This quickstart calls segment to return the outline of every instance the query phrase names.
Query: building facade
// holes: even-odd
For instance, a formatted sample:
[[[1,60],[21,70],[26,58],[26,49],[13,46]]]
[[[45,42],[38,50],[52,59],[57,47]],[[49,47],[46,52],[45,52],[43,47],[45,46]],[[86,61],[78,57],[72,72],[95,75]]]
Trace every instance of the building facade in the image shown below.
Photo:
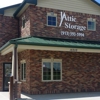
[[[58,1],[50,0],[25,0],[20,4],[0,9],[0,32],[1,38],[0,36],[1,44],[0,42],[1,49],[0,47],[1,52],[0,59],[0,90],[7,90],[8,86],[7,82],[9,81],[9,77],[11,74],[17,76],[14,78],[21,82],[21,91],[30,94],[40,94],[57,93],[80,92],[96,91],[100,91],[100,78],[99,80],[100,74],[100,35],[100,14],[99,9],[100,9],[99,5],[93,0],[56,0]],[[16,54],[14,51],[16,48]]]

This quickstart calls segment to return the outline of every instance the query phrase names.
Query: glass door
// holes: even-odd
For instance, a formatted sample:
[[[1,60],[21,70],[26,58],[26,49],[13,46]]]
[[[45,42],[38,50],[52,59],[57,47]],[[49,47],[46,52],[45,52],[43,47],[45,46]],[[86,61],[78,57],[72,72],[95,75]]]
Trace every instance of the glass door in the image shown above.
[[[12,68],[12,64],[10,63],[4,63],[3,68],[3,89],[4,91],[8,91],[9,90],[9,86],[8,81],[9,83],[10,79]]]

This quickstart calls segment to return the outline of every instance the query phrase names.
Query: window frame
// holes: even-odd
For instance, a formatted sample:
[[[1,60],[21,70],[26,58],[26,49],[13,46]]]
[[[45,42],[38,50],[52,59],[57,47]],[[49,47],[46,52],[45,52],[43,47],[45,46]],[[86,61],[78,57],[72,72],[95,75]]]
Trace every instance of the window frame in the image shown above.
[[[58,81],[62,81],[62,63],[62,59],[42,59],[42,82],[47,82],[56,81],[60,82]],[[50,62],[51,64],[51,80],[43,80],[43,63],[45,62]],[[61,71],[60,69],[61,75],[60,74],[61,79],[59,80],[54,80],[53,77],[53,63],[56,62],[60,63],[61,66],[60,67]]]
[[[92,31],[96,31],[96,20],[91,18],[88,18],[87,21],[87,30]],[[90,29],[88,28],[88,24],[89,20],[90,22],[94,22],[94,29]]]
[[[21,79],[21,81],[26,81],[26,61],[24,60],[22,60],[20,65],[20,79]],[[23,69],[23,72],[22,72],[22,69]],[[22,76],[22,73],[23,73],[23,76]],[[22,68],[22,67],[24,67]],[[25,65],[25,66],[24,66]],[[24,70],[25,69],[25,70]],[[25,71],[25,72],[24,71]]]
[[[22,28],[25,28],[26,21],[26,19],[24,15],[22,18]],[[25,22],[23,22],[24,20]]]
[[[47,26],[53,27],[57,27],[57,14],[56,14],[52,12],[51,13],[47,13]],[[53,25],[48,25],[48,16],[52,17],[56,17],[56,25],[55,26]]]

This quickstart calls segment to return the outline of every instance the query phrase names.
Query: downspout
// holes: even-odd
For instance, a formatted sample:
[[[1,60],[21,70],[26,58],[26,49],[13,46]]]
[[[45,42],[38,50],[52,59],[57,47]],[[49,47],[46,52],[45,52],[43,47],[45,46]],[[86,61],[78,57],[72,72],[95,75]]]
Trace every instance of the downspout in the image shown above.
[[[17,61],[18,63],[17,59],[18,61],[17,56],[17,46],[18,48],[17,44],[15,44],[13,53],[14,57],[13,55],[14,59],[13,57],[13,63],[14,67],[13,65],[14,69],[14,79],[18,81],[18,74],[17,76],[18,72],[17,74],[18,70],[17,72],[18,68],[17,69],[18,66]]]

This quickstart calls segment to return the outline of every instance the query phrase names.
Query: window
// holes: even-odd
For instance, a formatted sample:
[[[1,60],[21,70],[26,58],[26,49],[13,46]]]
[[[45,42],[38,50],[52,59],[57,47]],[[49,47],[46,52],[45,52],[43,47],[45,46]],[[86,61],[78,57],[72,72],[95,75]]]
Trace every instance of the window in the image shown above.
[[[26,21],[25,16],[22,18],[22,26],[24,29]]]
[[[88,30],[95,31],[96,29],[96,23],[95,19],[88,19],[87,26],[88,24]]]
[[[61,81],[62,79],[62,60],[60,59],[43,59],[42,62],[42,80],[45,81]]]
[[[48,13],[47,16],[47,25],[50,26],[57,26],[57,15],[52,12],[53,13]]]
[[[21,80],[26,80],[26,63],[25,62],[21,62]]]

